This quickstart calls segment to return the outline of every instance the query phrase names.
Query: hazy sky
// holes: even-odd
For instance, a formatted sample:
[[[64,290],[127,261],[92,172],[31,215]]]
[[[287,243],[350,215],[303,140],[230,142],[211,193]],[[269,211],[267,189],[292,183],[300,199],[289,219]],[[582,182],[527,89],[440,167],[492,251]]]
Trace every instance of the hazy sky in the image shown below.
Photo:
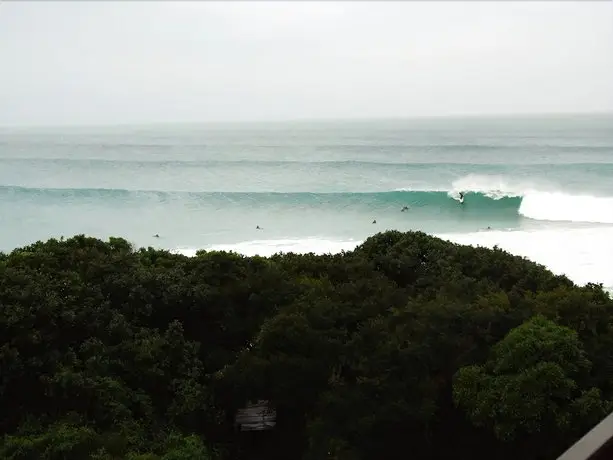
[[[439,115],[613,111],[613,2],[410,2],[224,2],[86,2],[0,1],[0,125],[31,124],[35,125],[331,118],[405,117]]]

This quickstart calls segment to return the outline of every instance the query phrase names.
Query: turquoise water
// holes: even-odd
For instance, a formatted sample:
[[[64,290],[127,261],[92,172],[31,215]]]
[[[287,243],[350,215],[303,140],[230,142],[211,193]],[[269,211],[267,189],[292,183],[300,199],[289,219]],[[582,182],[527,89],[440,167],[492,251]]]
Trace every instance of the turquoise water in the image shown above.
[[[41,239],[84,233],[105,238],[111,235],[123,235],[138,245],[152,245],[185,250],[221,246],[318,250],[360,240],[377,231],[393,228],[402,230],[417,229],[461,239],[477,234],[467,242],[474,245],[500,234],[498,245],[519,232],[532,239],[547,232],[610,232],[613,219],[613,116],[588,116],[442,119],[342,122],[308,122],[67,128],[0,128],[0,249],[5,251]],[[459,190],[467,192],[463,205],[456,200]]]

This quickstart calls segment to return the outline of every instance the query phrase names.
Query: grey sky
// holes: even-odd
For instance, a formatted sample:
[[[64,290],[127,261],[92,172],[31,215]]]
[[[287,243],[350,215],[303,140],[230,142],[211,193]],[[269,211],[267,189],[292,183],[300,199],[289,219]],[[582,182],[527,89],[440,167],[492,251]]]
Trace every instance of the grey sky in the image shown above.
[[[0,124],[77,124],[329,118],[405,117],[439,115],[613,111],[613,2],[376,2],[273,2],[269,3],[209,2],[0,2]]]

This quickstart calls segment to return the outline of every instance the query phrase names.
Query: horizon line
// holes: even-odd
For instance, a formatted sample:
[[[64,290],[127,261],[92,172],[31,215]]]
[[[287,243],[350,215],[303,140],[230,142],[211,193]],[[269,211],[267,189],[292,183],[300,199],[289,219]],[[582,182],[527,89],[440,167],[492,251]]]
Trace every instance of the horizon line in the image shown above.
[[[0,124],[0,129],[35,129],[40,128],[44,129],[55,128],[109,128],[147,126],[207,125],[246,125],[279,124],[323,123],[378,122],[432,120],[459,119],[479,119],[534,118],[586,116],[613,116],[613,110],[604,110],[602,111],[554,112],[512,113],[485,113],[414,115],[404,116],[343,117],[320,117],[314,118],[302,117],[278,119],[264,119],[260,120],[250,119],[222,120],[176,121],[134,121],[115,123],[106,122],[92,123],[35,124]]]

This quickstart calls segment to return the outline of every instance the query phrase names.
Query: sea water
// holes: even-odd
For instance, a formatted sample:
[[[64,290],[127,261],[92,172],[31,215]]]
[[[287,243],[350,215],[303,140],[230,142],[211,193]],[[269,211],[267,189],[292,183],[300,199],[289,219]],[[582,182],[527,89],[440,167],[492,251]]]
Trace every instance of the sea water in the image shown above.
[[[192,254],[199,249],[223,249],[265,256],[277,252],[332,252],[351,249],[371,234],[389,229],[420,230],[463,244],[497,246],[545,265],[555,272],[565,274],[578,283],[597,282],[613,288],[613,115],[569,115],[545,117],[490,117],[264,123],[40,128],[0,128],[0,250],[5,251],[40,240],[83,233],[98,237],[123,236],[138,246],[160,247]],[[463,204],[459,200],[459,191],[466,195]]]

